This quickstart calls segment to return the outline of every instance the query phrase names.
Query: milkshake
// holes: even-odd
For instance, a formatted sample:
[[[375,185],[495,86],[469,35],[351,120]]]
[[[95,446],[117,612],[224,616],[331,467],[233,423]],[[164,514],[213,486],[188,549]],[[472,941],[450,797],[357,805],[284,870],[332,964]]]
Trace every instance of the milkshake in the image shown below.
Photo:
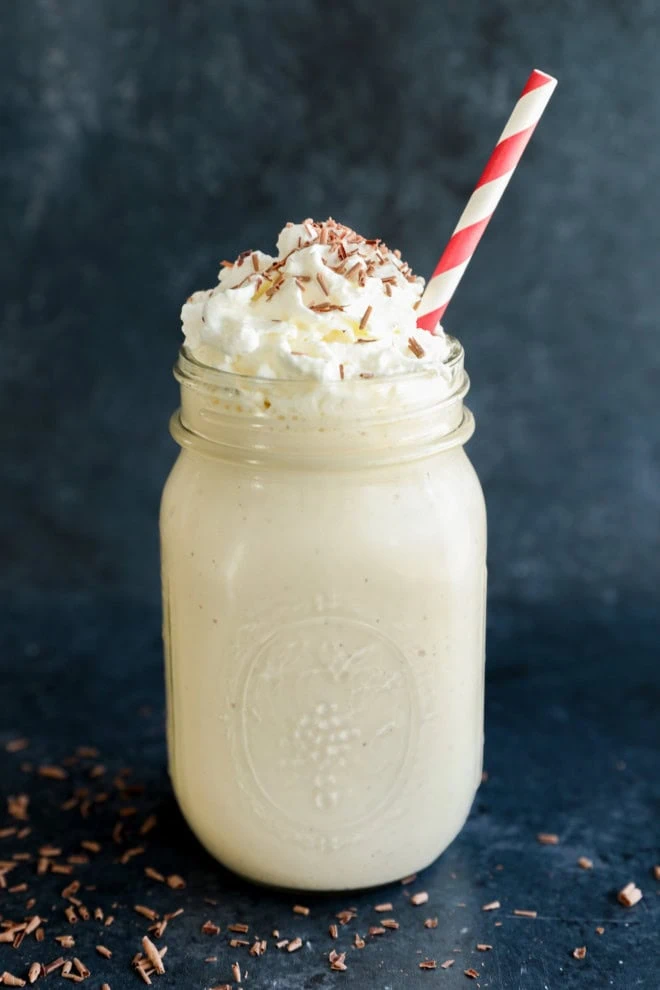
[[[228,867],[258,882],[300,889],[349,889],[381,884],[414,872],[434,860],[456,836],[467,816],[482,770],[486,528],[482,490],[462,446],[473,431],[473,419],[463,402],[468,386],[461,345],[438,326],[432,334],[416,327],[416,311],[425,284],[383,241],[365,239],[340,223],[306,221],[283,228],[273,258],[255,250],[223,264],[216,288],[194,293],[181,310],[185,340],[176,369],[182,401],[171,428],[182,450],[165,487],[161,512],[162,565],[170,772],[181,810],[205,848]]]

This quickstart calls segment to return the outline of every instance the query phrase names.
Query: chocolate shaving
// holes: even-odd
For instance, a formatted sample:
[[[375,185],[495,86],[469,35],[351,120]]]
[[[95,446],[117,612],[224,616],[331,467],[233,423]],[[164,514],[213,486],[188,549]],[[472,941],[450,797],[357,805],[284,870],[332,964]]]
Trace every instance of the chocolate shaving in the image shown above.
[[[425,353],[424,349],[414,337],[410,337],[408,340],[408,344],[409,348],[415,356],[419,359],[424,357]]]

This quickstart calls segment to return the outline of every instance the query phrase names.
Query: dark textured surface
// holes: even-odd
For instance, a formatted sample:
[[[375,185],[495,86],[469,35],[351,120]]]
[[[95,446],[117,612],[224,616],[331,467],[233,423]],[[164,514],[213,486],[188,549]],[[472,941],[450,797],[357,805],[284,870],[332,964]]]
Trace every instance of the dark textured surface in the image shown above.
[[[660,335],[657,285],[660,105],[653,84],[660,39],[660,13],[656,0],[557,0],[357,1],[331,4],[320,0],[168,0],[23,0],[5,5],[2,21],[3,228],[0,232],[3,353],[0,398],[5,446],[0,524],[1,584],[76,588],[94,584],[157,601],[155,506],[174,452],[165,427],[177,397],[168,371],[178,346],[178,308],[190,290],[212,284],[219,260],[252,245],[269,249],[285,219],[333,215],[370,235],[382,235],[424,275],[431,270],[529,71],[535,64],[559,76],[561,83],[447,316],[447,327],[466,343],[478,429],[470,449],[486,489],[491,521],[491,585],[496,593],[534,601],[586,588],[590,597],[613,601],[622,589],[653,594],[658,581]]]
[[[98,889],[80,894],[89,907],[100,905],[118,919],[109,930],[92,921],[75,926],[76,954],[92,967],[95,987],[105,978],[117,990],[141,985],[128,966],[148,923],[132,911],[133,903],[147,904],[162,913],[183,905],[185,914],[170,923],[161,944],[168,944],[167,973],[157,986],[200,990],[231,979],[231,962],[239,960],[253,990],[318,990],[340,986],[374,990],[428,986],[467,987],[463,969],[477,968],[480,987],[495,990],[607,990],[658,990],[660,887],[652,878],[652,866],[660,861],[657,827],[660,805],[657,714],[660,695],[657,615],[630,605],[560,613],[537,607],[492,606],[490,624],[486,764],[490,777],[480,790],[467,826],[452,847],[408,889],[429,891],[429,905],[413,909],[399,884],[366,893],[318,897],[274,893],[245,884],[221,869],[201,850],[178,815],[164,771],[158,615],[143,608],[81,597],[47,602],[35,597],[3,609],[1,742],[20,734],[32,739],[26,752],[0,756],[1,790],[31,792],[33,834],[23,841],[1,839],[0,857],[47,842],[63,846],[62,859],[87,835],[102,840],[104,848],[92,865],[76,868],[76,876]],[[29,959],[51,960],[59,954],[52,935],[68,931],[58,894],[71,877],[35,878],[33,864],[19,864],[10,882],[28,881],[31,892],[41,891],[35,910],[49,918],[45,943],[25,942],[19,951],[0,945],[0,968],[23,974]],[[135,819],[125,818],[125,843],[117,848],[109,838],[120,802],[114,796],[83,821],[77,811],[58,812],[58,805],[81,783],[97,791],[108,789],[116,769],[132,765],[131,780],[145,783],[146,793],[122,802],[139,808]],[[43,781],[18,770],[21,761],[58,761],[81,743],[98,745],[107,776],[90,784],[86,761],[64,782]],[[226,924],[241,920],[272,944],[263,958],[250,960],[246,949],[229,949]],[[362,951],[349,948],[354,933],[379,922],[373,905],[390,900],[401,930],[370,938]],[[143,877],[144,864],[185,876],[187,889],[173,892]],[[355,905],[359,913],[333,944],[326,930],[336,911]],[[272,948],[273,927],[289,938],[301,935],[306,945],[292,956]],[[617,904],[616,891],[633,879],[645,895],[634,909]],[[333,945],[348,952],[348,972],[331,974],[326,957]],[[2,914],[20,917],[27,894],[2,895]],[[457,960],[450,971],[421,972],[417,963],[424,958]],[[144,840],[137,837],[137,825],[154,810],[160,825]],[[122,850],[141,843],[148,848],[124,867],[115,863]],[[218,937],[202,936],[199,926],[210,917],[224,929]],[[534,837],[540,831],[559,833],[559,846],[540,846]],[[100,942],[115,951],[110,963],[96,957],[93,947]],[[535,920],[512,917],[513,908],[538,910]],[[308,919],[291,914],[296,901],[312,907]],[[593,871],[583,871],[575,863],[584,854],[594,861]],[[481,905],[499,898],[501,910],[484,914]],[[423,918],[438,916],[438,929],[424,930]],[[572,959],[573,948],[587,945],[585,961]],[[494,945],[488,954],[474,951],[478,941]]]
[[[78,924],[76,950],[114,990],[140,985],[127,964],[146,926],[129,905],[141,900],[163,911],[182,904],[187,911],[166,932],[168,973],[159,984],[194,990],[227,981],[236,952],[227,947],[226,924],[243,916],[266,938],[274,927],[310,941],[300,953],[250,960],[247,987],[288,990],[470,986],[462,971],[473,965],[491,990],[658,990],[659,901],[650,868],[660,861],[658,760],[660,524],[660,343],[657,287],[660,105],[656,93],[660,16],[656,1],[539,0],[356,0],[344,2],[241,0],[20,0],[3,6],[0,69],[3,210],[0,219],[2,482],[0,486],[0,590],[6,591],[0,622],[0,742],[25,732],[33,741],[25,754],[0,754],[0,789],[33,793],[31,851],[43,840],[74,851],[82,835],[99,831],[105,840],[99,866],[80,868],[99,889],[84,896],[90,905],[120,903],[114,928]],[[291,916],[292,898],[247,887],[215,866],[195,843],[176,811],[164,769],[156,521],[159,492],[175,452],[165,427],[177,395],[169,372],[178,344],[178,307],[190,290],[213,283],[218,260],[254,245],[268,250],[285,219],[333,215],[368,234],[384,236],[424,275],[431,270],[531,66],[559,75],[560,85],[448,314],[446,326],[466,343],[478,429],[470,448],[489,503],[491,592],[490,617],[487,764],[490,774],[461,838],[419,881],[431,894],[428,908],[410,909],[399,887],[351,897],[310,898],[310,919]],[[79,742],[98,744],[109,774],[129,763],[148,787],[137,818],[156,808],[161,823],[144,855],[121,867],[109,838],[118,802],[100,805],[88,822],[55,810],[87,770],[62,783],[35,780],[18,769],[22,761],[60,760]],[[338,947],[377,920],[369,906],[391,898],[402,929],[349,954],[348,973],[329,973],[327,925],[336,910],[354,903],[360,912]],[[0,971],[59,954],[51,934],[66,931],[57,894],[68,880],[44,880],[37,909],[51,918],[44,945],[0,946]],[[142,878],[143,864],[186,875],[186,891],[166,891]],[[645,890],[642,904],[626,912],[613,892],[631,879]],[[420,973],[417,953],[457,962],[448,972]],[[0,914],[21,915],[25,896],[0,893]],[[561,834],[559,847],[539,847],[533,838],[540,829]],[[198,933],[208,916],[224,927],[216,940]],[[95,957],[99,940],[116,950],[111,964]],[[536,921],[512,918],[513,907],[538,909]],[[34,863],[15,870],[36,890]],[[0,859],[22,846],[11,838],[0,841]],[[497,896],[503,909],[485,916],[479,907]],[[592,873],[575,867],[579,854],[594,858]],[[438,914],[439,927],[425,932],[421,919]],[[578,963],[570,950],[585,943],[588,957]],[[478,940],[495,945],[489,954],[473,952]]]

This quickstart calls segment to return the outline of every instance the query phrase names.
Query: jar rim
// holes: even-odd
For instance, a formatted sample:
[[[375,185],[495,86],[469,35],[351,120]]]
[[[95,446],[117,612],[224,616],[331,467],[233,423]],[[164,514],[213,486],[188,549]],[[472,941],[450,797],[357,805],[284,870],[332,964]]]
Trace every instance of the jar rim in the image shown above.
[[[457,372],[462,371],[464,356],[463,347],[457,338],[447,335],[449,350],[446,360],[438,364],[426,365],[415,371],[361,378],[335,379],[328,381],[302,376],[284,378],[259,376],[223,370],[199,361],[184,344],[180,348],[174,370],[174,376],[181,384],[194,382],[219,386],[249,387],[275,389],[280,386],[290,389],[297,386],[308,390],[310,386],[336,389],[353,388],[357,385],[365,391],[386,385],[395,385],[436,378],[443,378],[449,382],[453,381]],[[454,394],[453,388],[446,397],[451,398]],[[462,385],[459,379],[458,388]]]

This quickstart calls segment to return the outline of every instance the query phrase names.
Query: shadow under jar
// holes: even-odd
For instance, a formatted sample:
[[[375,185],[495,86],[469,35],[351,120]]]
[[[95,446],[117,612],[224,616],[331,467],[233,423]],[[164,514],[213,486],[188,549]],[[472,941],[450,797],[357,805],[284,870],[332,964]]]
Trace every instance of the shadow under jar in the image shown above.
[[[181,386],[181,405],[170,426],[182,450],[164,489],[161,511],[162,568],[170,772],[181,811],[207,850],[232,870],[258,882],[297,889],[340,890],[383,884],[425,867],[449,845],[466,820],[482,772],[486,523],[482,489],[462,446],[473,432],[473,417],[462,402],[469,386],[460,345],[453,340],[443,376],[427,371],[395,378],[355,379],[327,383],[257,379],[214,370],[181,353],[175,372]]]

